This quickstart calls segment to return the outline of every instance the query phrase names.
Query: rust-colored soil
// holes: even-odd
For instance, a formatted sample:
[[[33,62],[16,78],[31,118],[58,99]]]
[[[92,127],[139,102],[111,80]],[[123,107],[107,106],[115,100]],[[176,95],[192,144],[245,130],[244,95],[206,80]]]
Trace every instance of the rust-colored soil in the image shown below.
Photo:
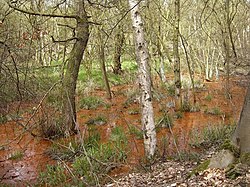
[[[162,128],[157,132],[159,153],[163,155],[163,148],[167,146],[167,154],[171,154],[177,151],[173,139],[176,139],[178,150],[189,150],[188,140],[191,130],[195,128],[199,130],[209,125],[224,124],[231,124],[238,121],[240,113],[243,103],[246,89],[242,83],[244,78],[235,78],[231,80],[231,99],[226,99],[225,88],[226,83],[223,79],[218,82],[203,82],[204,86],[197,94],[197,102],[200,107],[200,111],[191,113],[186,111],[181,119],[174,119],[174,125],[171,132],[168,128]],[[0,124],[0,183],[14,184],[18,186],[24,186],[28,183],[34,183],[38,176],[39,171],[43,169],[46,164],[53,164],[53,161],[44,153],[51,143],[43,139],[35,138],[25,131],[18,125],[14,122],[8,122],[5,124]],[[129,138],[129,151],[127,164],[122,167],[114,169],[110,174],[115,175],[128,172],[132,166],[136,164],[144,157],[143,140],[137,140],[134,136],[129,133],[129,126],[133,125],[140,128],[140,114],[130,112],[133,111],[139,111],[139,105],[136,98],[129,105],[125,105],[125,101],[128,99],[126,93],[133,89],[134,85],[124,85],[111,88],[115,97],[110,101],[105,99],[105,91],[101,90],[97,90],[90,94],[98,96],[106,100],[110,105],[110,107],[100,107],[95,110],[78,110],[78,123],[82,132],[87,132],[87,126],[85,123],[90,119],[102,115],[106,117],[108,122],[104,125],[98,126],[97,128],[101,135],[101,141],[106,142],[109,138],[112,128],[119,126],[123,127]],[[162,116],[162,106],[165,106],[172,98],[166,97],[154,102],[154,108],[156,119]],[[11,160],[10,156],[18,152],[23,153],[23,157],[16,160]],[[219,107],[221,114],[217,115],[213,115],[205,112]],[[164,137],[168,145],[163,145],[162,140]],[[174,114],[174,109],[169,109],[169,114]],[[211,100],[205,99],[208,95],[212,96]],[[158,89],[160,93],[165,91]],[[155,86],[158,87],[156,82]]]

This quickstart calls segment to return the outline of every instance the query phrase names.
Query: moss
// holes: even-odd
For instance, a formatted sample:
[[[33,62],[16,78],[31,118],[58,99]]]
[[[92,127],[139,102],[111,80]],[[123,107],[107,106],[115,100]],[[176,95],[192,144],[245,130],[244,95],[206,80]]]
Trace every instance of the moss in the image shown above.
[[[226,171],[226,177],[233,180],[240,176],[241,176],[245,175],[248,169],[248,166],[245,164],[239,163],[239,161],[237,161],[237,162],[229,166],[227,170]]]
[[[187,176],[190,177],[194,175],[197,175],[198,173],[203,171],[207,169],[210,163],[210,160],[207,160],[205,161],[197,166],[197,167],[192,170],[192,172]]]
[[[240,159],[241,163],[245,164],[249,166],[250,166],[250,153],[242,153],[240,157]]]
[[[234,155],[236,158],[239,158],[240,154],[240,151],[238,147],[232,144],[231,140],[227,139],[226,139],[221,146],[220,149],[230,150]]]

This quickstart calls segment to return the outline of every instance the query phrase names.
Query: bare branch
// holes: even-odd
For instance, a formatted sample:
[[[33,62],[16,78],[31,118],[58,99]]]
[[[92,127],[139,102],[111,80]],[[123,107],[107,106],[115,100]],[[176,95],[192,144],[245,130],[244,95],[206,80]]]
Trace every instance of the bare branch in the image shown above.
[[[55,40],[53,36],[51,36],[53,42],[56,43],[65,43],[73,40],[77,40],[79,39],[75,37],[64,40]]]
[[[64,18],[68,18],[79,19],[79,16],[75,15],[67,15],[57,14],[53,14],[38,12],[31,11],[25,10],[22,9],[14,6],[9,3],[8,5],[15,10],[23,13],[36,16],[51,17]]]

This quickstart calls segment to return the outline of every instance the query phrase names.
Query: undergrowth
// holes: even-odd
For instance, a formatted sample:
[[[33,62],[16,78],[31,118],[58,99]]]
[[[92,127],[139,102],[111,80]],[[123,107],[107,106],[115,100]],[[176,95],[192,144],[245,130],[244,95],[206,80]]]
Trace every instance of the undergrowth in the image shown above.
[[[211,125],[211,124],[201,130],[196,129],[192,130],[191,134],[190,145],[196,147],[204,147],[208,148],[214,145],[217,146],[221,144],[228,139],[230,139],[232,135],[235,130],[235,125],[230,125],[232,124],[226,125],[222,124],[216,125]]]
[[[120,166],[124,162],[126,161],[127,155],[127,145],[128,141],[126,135],[124,131],[121,127],[117,127],[113,128],[111,132],[110,139],[105,143],[100,143],[100,133],[94,127],[90,127],[88,137],[82,140],[84,141],[77,140],[65,142],[58,142],[53,144],[48,153],[51,157],[61,162],[54,166],[48,166],[46,170],[40,174],[39,184],[41,185],[58,186],[65,185],[66,180],[68,186],[97,186],[101,184],[105,179],[108,173],[115,168]],[[67,165],[65,161],[68,163]]]
[[[98,97],[94,96],[89,96],[82,98],[79,102],[79,108],[81,109],[85,109],[89,110],[91,109],[95,109],[101,106],[105,106],[103,107],[109,108],[110,106],[110,105]]]

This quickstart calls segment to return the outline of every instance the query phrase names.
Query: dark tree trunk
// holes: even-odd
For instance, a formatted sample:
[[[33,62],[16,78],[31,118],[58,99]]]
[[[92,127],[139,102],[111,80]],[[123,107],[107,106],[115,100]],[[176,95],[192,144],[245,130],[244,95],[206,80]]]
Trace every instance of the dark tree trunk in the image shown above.
[[[84,1],[79,0],[77,3],[77,14],[78,14],[76,30],[76,35],[77,39],[73,47],[69,57],[68,62],[66,66],[66,71],[65,75],[63,79],[63,108],[62,110],[64,121],[63,120],[65,134],[68,135],[72,133],[72,132],[76,132],[75,125],[76,127],[76,111],[75,96],[77,80],[81,61],[83,56],[83,54],[86,48],[89,37],[89,26],[87,14],[85,10],[84,3]]]
[[[174,24],[174,30],[173,43],[173,47],[174,65],[175,85],[175,89],[176,105],[176,109],[179,110],[181,106],[182,101],[181,100],[181,85],[180,68],[180,64],[179,47],[179,31],[180,13],[180,0],[175,0],[175,7]]]
[[[114,62],[114,74],[120,74],[122,73],[121,64],[121,60],[122,48],[124,41],[124,34],[120,29],[119,31],[115,36],[115,45]]]

